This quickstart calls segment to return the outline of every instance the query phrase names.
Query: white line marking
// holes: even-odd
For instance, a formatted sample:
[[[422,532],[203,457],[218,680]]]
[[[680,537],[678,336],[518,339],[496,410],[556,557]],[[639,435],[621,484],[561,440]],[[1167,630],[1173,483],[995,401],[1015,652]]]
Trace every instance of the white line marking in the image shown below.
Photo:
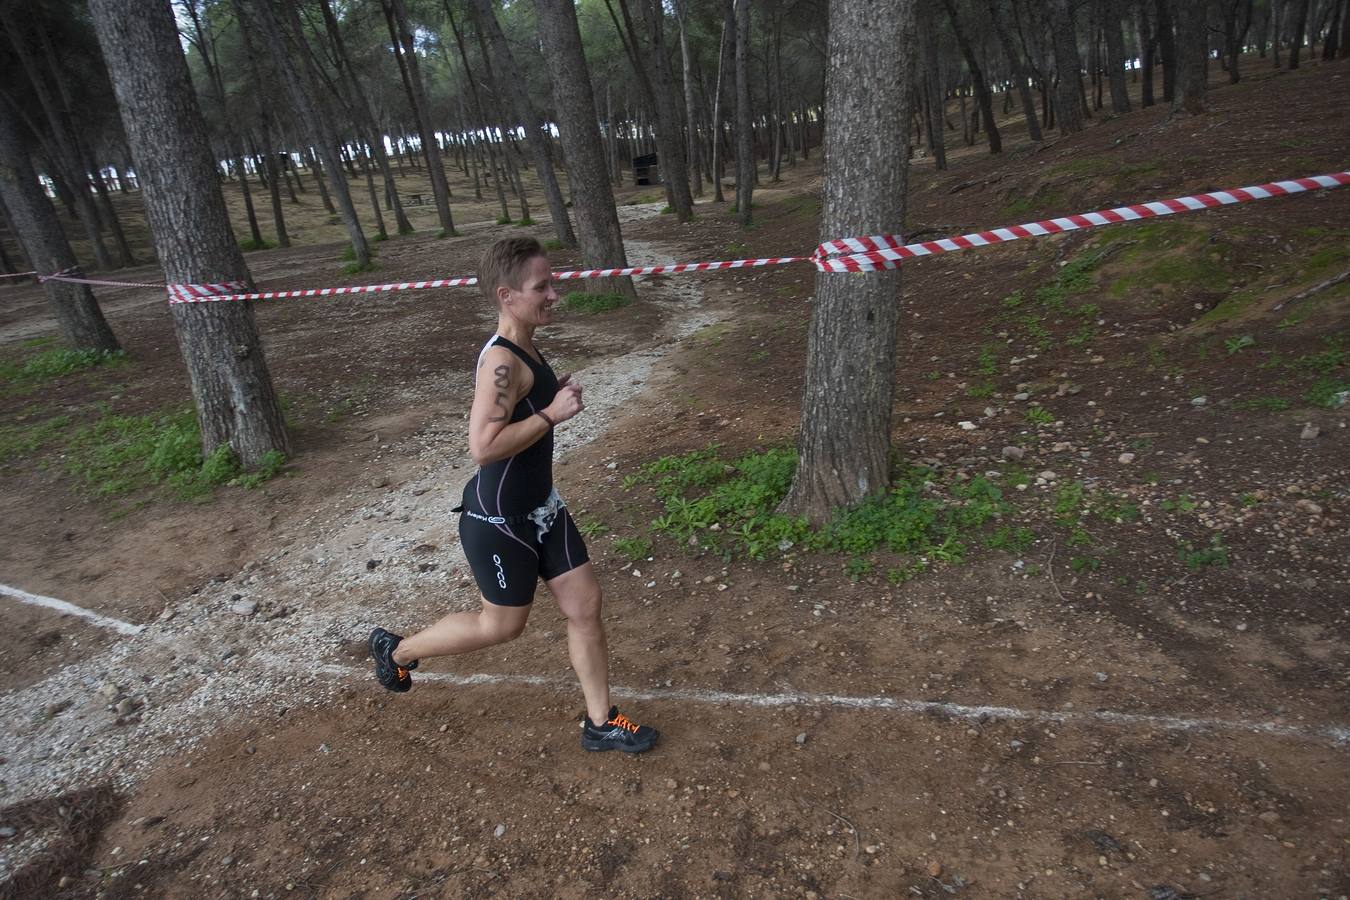
[[[671,688],[639,689],[611,686],[611,695],[639,701],[674,701],[740,705],[769,708],[801,705],[883,710],[915,714],[935,714],[966,719],[1007,719],[1055,723],[1131,726],[1188,732],[1211,730],[1258,733],[1309,741],[1329,741],[1338,747],[1350,748],[1350,726],[1334,725],[1307,728],[1279,723],[1204,717],[1154,715],[1106,710],[1084,711],[1054,711],[913,700],[886,696],[861,696],[800,692],[769,694]],[[459,686],[501,684],[565,688],[576,688],[574,681],[533,675],[419,673],[414,680],[439,682]],[[318,673],[342,677],[362,674],[352,668],[332,664],[318,667]]]
[[[110,628],[124,635],[137,635],[143,630],[143,626],[137,625],[99,614],[59,599],[33,594],[0,583],[0,595],[8,596],[27,604],[41,606],[86,619],[100,626]]]

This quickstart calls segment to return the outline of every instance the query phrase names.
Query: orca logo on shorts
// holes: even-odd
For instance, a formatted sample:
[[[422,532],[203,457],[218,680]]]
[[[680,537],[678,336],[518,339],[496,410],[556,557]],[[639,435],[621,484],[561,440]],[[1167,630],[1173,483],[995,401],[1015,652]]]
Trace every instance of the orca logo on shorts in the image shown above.
[[[507,586],[506,577],[503,568],[502,558],[495,553],[492,558],[497,568],[497,582],[500,588],[505,589]]]

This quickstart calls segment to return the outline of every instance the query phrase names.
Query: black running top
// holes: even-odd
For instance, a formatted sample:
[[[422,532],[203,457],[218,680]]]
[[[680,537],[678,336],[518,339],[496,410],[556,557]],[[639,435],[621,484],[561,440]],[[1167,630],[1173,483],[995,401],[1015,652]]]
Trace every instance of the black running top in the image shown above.
[[[545,503],[552,489],[553,428],[550,428],[538,441],[512,456],[481,467],[465,486],[463,500],[465,508],[488,515],[515,516],[527,514]],[[514,408],[508,424],[523,421],[549,405],[559,390],[557,376],[540,354],[540,361],[535,361],[526,351],[500,335],[495,335],[483,348],[484,354],[491,346],[502,346],[517,355],[532,370],[534,381],[531,390]]]

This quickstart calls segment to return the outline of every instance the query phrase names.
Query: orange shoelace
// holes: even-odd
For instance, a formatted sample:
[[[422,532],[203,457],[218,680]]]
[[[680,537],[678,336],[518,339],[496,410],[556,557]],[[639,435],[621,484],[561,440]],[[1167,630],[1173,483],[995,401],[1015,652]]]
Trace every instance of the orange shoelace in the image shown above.
[[[396,677],[400,682],[410,676],[410,669],[395,665]]]
[[[623,728],[635,734],[639,730],[639,726],[630,720],[623,714],[618,714],[606,723]]]

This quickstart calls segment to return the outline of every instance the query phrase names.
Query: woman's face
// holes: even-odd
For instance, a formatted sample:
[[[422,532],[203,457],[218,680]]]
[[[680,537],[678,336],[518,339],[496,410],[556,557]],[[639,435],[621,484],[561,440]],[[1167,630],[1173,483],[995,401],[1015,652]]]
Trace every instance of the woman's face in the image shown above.
[[[505,287],[506,295],[503,299],[503,310],[526,325],[541,326],[549,324],[552,320],[552,309],[558,298],[552,284],[550,264],[546,257],[537,256],[530,259],[523,268],[520,289]]]

